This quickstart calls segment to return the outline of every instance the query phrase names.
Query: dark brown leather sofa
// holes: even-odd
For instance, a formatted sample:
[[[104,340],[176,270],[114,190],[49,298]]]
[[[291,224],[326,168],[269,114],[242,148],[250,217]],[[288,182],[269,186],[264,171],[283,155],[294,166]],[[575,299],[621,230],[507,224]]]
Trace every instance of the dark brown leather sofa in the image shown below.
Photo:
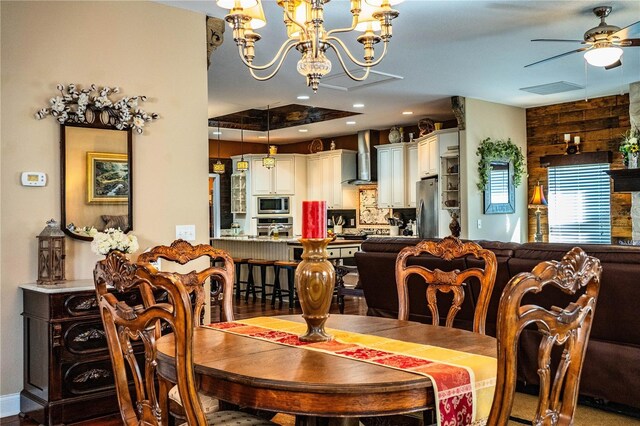
[[[600,259],[603,269],[599,296],[581,379],[580,394],[600,402],[620,404],[640,410],[640,247],[605,245],[579,245],[590,255]],[[398,252],[405,246],[418,244],[419,238],[372,238],[366,240],[355,257],[368,309],[368,315],[388,317],[397,317],[398,305],[394,273],[395,260]],[[487,316],[487,333],[495,337],[496,317],[500,295],[511,277],[521,272],[529,272],[540,262],[547,260],[558,260],[576,244],[527,243],[523,244],[488,241],[477,241],[482,247],[492,250],[496,255],[498,262],[497,276]],[[519,379],[526,385],[538,385],[538,377],[536,372],[537,346],[540,338],[536,329],[529,329],[524,332],[520,342],[521,347],[518,370]],[[410,320],[432,323],[426,303],[424,284],[414,277],[415,281],[410,281]],[[475,303],[479,288],[477,281],[468,285],[465,302],[453,326],[471,330]],[[470,257],[449,263],[429,256],[423,256],[412,262],[432,268],[437,267],[443,270],[460,269],[472,266],[482,266],[482,262]],[[566,306],[569,298],[559,290],[549,292],[545,290],[544,299],[536,298],[536,303],[548,308],[552,305]],[[450,304],[449,294],[438,293],[441,317]]]

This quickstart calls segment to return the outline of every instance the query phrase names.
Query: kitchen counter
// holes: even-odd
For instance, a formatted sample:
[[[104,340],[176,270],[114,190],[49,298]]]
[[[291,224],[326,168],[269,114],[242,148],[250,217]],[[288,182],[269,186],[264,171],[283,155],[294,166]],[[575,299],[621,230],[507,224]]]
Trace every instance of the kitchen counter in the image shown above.
[[[210,242],[221,241],[246,242],[269,243],[290,243],[297,242],[299,238],[293,237],[289,237],[277,238],[267,237],[259,236],[261,237],[253,236],[242,235],[238,236],[223,236],[216,238],[212,238]]]

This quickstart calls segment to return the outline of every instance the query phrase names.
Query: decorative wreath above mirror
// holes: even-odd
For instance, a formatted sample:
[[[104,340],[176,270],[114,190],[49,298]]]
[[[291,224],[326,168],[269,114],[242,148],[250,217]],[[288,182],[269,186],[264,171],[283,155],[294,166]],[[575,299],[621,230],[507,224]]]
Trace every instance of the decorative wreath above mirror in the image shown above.
[[[73,84],[66,85],[58,84],[57,88],[61,94],[50,99],[50,107],[40,109],[34,116],[38,119],[42,119],[49,115],[53,116],[60,124],[100,124],[104,126],[111,126],[120,130],[131,129],[141,135],[145,123],[159,118],[157,113],[148,113],[139,107],[139,103],[147,100],[145,95],[122,98],[114,101],[109,98],[112,94],[119,93],[119,87],[104,87],[100,88],[93,84],[88,88],[82,89]]]
[[[480,158],[478,165],[478,172],[480,181],[477,185],[478,189],[485,191],[489,183],[492,167],[491,163],[495,161],[504,161],[513,163],[513,185],[516,187],[520,185],[522,177],[525,172],[525,166],[524,157],[520,148],[513,144],[509,138],[506,141],[500,140],[495,141],[488,137],[480,143],[476,153]]]

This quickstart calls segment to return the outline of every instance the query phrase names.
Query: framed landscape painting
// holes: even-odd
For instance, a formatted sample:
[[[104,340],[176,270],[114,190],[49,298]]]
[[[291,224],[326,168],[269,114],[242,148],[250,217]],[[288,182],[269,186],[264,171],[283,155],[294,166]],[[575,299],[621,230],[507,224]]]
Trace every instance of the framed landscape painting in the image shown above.
[[[129,194],[129,171],[127,154],[113,153],[87,152],[87,201],[89,204],[104,203],[110,203],[114,204],[127,203]]]

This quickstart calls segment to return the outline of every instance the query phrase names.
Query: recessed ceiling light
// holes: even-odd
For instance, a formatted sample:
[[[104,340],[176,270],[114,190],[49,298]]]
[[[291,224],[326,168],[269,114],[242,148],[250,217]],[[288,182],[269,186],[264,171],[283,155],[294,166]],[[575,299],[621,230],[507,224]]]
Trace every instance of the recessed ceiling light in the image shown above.
[[[219,131],[212,131],[211,134],[214,135],[220,135],[223,133]]]
[[[346,124],[349,125],[355,125],[356,123],[356,121],[347,121]]]
[[[298,98],[296,99],[301,100],[308,100],[309,98],[309,96],[307,95],[301,95],[296,97]]]
[[[365,105],[361,103],[356,103],[352,105],[354,106],[352,107],[357,108],[363,108]]]
[[[304,133],[308,132],[308,129],[299,129],[298,131],[302,133]]]
[[[402,114],[405,115],[411,115],[414,113],[411,111],[403,111]]]
[[[257,139],[266,139],[267,137],[263,135],[261,135],[257,137],[259,138]]]

